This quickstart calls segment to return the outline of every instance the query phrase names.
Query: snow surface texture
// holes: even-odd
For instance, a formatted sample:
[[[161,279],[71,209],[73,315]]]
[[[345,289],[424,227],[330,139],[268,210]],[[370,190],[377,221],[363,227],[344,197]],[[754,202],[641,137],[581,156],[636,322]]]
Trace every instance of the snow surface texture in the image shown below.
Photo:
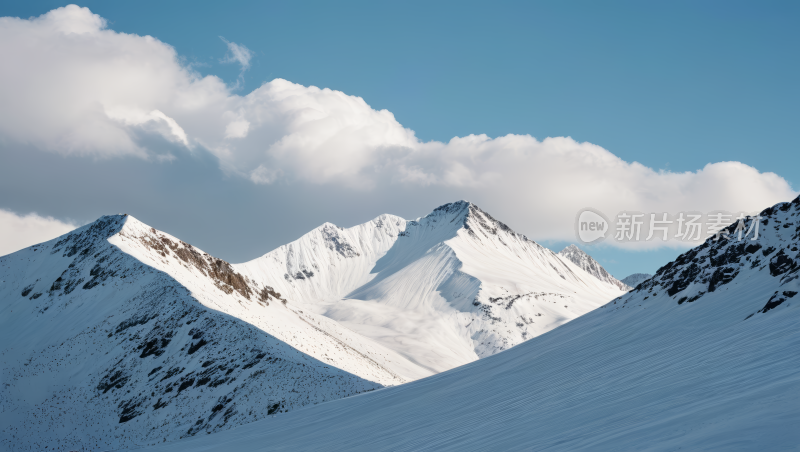
[[[488,356],[561,325],[619,295],[620,291],[513,231],[469,202],[449,204],[414,222],[388,215],[346,230],[327,223],[298,240],[252,262],[233,266],[127,215],[109,216],[54,240],[0,258],[1,330],[4,386],[0,389],[3,445],[18,450],[64,447],[113,448],[150,444],[231,428],[272,414],[413,380]]]
[[[573,244],[571,244],[558,253],[558,255],[568,259],[582,269],[602,281],[615,286],[621,290],[628,291],[632,289],[631,286],[620,281],[615,278],[610,274],[596,261],[590,256]]]
[[[323,315],[377,342],[406,360],[393,356],[387,366],[395,373],[413,379],[444,371],[502,351],[548,331],[596,308],[623,293],[616,284],[601,281],[574,264],[512,230],[469,202],[461,201],[442,206],[423,218],[411,221],[390,215],[383,215],[367,223],[345,230],[327,222],[299,239],[250,262],[233,266],[237,271],[260,284],[269,284],[298,304],[302,310]]]
[[[763,211],[758,241],[708,241],[665,266],[641,286],[586,315],[509,350],[450,371],[403,385],[301,409],[220,433],[153,447],[151,451],[268,450],[631,450],[672,451],[679,450],[797,450],[800,439],[800,330],[796,327],[800,321],[800,253],[800,198]]]
[[[653,275],[642,273],[634,273],[622,279],[621,282],[631,287],[631,288],[635,288],[639,284],[652,277]]]
[[[406,381],[381,364],[391,352],[325,318],[295,310],[289,300],[264,283],[253,283],[234,271],[230,265],[126,215],[107,216],[59,238],[0,258],[0,355],[2,359],[2,385],[0,389],[0,450],[91,450],[151,444],[224,429],[295,408],[347,396]]]

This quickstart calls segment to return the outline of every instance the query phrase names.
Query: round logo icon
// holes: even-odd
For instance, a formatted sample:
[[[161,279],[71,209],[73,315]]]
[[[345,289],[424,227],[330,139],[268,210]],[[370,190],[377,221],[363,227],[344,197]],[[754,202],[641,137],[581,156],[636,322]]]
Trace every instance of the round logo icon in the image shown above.
[[[610,226],[610,224],[606,217],[598,210],[591,208],[584,208],[578,212],[576,217],[575,228],[576,235],[579,241],[586,244],[599,242],[603,240]]]

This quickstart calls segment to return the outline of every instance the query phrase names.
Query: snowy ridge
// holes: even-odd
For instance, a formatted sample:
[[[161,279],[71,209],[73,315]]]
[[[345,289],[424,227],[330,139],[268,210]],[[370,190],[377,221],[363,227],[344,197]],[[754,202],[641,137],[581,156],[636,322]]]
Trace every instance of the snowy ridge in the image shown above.
[[[557,254],[569,260],[576,265],[602,281],[615,286],[624,291],[628,291],[632,289],[630,285],[618,280],[611,275],[596,261],[590,256],[572,243]]]
[[[759,239],[708,241],[661,268],[654,277],[602,307],[556,329],[506,351],[429,378],[284,414],[225,432],[146,449],[165,452],[217,450],[492,450],[726,450],[795,450],[800,442],[800,375],[800,330],[796,327],[800,319],[800,197],[789,203],[781,203],[762,212]]]
[[[107,216],[59,238],[0,258],[0,354],[3,362],[0,412],[3,428],[0,438],[3,450],[100,449],[144,445],[222,430],[281,412],[407,381],[381,365],[388,353],[379,346],[325,318],[293,309],[292,302],[266,284],[247,280],[226,263],[126,215]]]
[[[5,426],[0,440],[6,449],[29,450],[58,447],[113,448],[147,445],[219,431],[298,408],[416,379],[491,355],[547,331],[593,309],[621,293],[502,224],[472,204],[463,201],[442,206],[424,217],[410,222],[389,214],[348,230],[326,223],[298,240],[249,263],[233,266],[127,215],[108,216],[54,240],[0,258],[1,330],[4,387],[0,388],[0,415]]]
[[[512,230],[471,203],[461,201],[439,207],[427,216],[411,221],[385,214],[370,222],[348,229],[326,224],[298,239],[250,262],[233,266],[238,272],[259,283],[267,280],[304,310],[323,315],[377,342],[396,353],[388,366],[396,373],[413,379],[446,370],[504,350],[556,327],[599,306],[622,293],[618,287],[598,280],[578,267]]]

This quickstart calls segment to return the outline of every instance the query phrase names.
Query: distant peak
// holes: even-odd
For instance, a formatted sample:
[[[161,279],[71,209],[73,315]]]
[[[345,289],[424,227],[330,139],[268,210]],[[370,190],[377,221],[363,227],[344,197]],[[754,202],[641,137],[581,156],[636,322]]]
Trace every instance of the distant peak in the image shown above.
[[[465,222],[471,217],[481,216],[486,218],[493,223],[497,223],[502,226],[503,229],[513,232],[504,224],[496,220],[489,214],[481,209],[473,203],[465,200],[461,200],[455,202],[442,205],[433,210],[433,212],[427,216],[440,216],[444,215],[449,216],[454,216],[457,218],[462,218]]]
[[[641,283],[651,278],[652,275],[645,273],[634,273],[622,279],[621,282],[631,287],[636,287]]]
[[[433,210],[432,214],[446,214],[457,213],[463,211],[468,212],[469,207],[473,206],[473,204],[469,202],[464,200],[459,201],[445,204],[440,206]]]
[[[496,219],[473,203],[465,200],[461,200],[451,203],[445,204],[436,208],[428,215],[417,220],[411,223],[424,222],[429,222],[441,224],[449,224],[465,230],[469,234],[475,236],[479,234],[487,237],[499,234],[507,234],[518,240],[532,243],[536,246],[540,246],[523,235],[514,231],[504,223]]]
[[[465,225],[470,213],[475,205],[467,201],[462,200],[456,202],[444,204],[436,208],[426,216],[418,218],[415,222],[424,221],[440,222],[444,219],[447,219],[447,223],[451,224],[456,223],[461,225]]]
[[[630,290],[629,286],[613,277],[593,258],[574,244],[571,244],[559,252],[558,255],[568,260],[593,276],[602,281],[613,285],[622,290]]]
[[[316,230],[339,229],[343,229],[342,228],[330,222],[324,222],[324,223],[317,227]]]
[[[588,254],[574,244],[570,244],[559,252],[557,254],[571,261],[577,265],[585,269],[587,265],[600,267],[598,263]]]
[[[96,220],[82,227],[75,230],[74,232],[85,230],[91,231],[95,234],[105,235],[109,236],[114,234],[130,220],[139,221],[127,214],[116,214],[114,215],[103,215]]]
[[[578,253],[586,255],[586,253],[575,245],[576,244],[570,244],[570,245],[566,247],[557,254],[563,255],[575,253]]]

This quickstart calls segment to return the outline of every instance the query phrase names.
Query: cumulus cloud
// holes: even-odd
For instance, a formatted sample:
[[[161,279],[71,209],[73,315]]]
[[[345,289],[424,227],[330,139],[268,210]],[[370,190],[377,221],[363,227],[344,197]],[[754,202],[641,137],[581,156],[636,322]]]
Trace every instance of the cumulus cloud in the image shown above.
[[[166,151],[144,147],[138,138],[140,132],[159,135],[168,141],[187,146],[189,142],[185,132],[173,115],[194,115],[208,105],[227,99],[227,90],[223,82],[215,77],[202,78],[181,65],[173,48],[151,37],[119,33],[106,29],[106,21],[86,9],[71,5],[32,19],[0,18],[0,59],[4,62],[0,70],[0,135],[8,141],[21,143],[64,154],[102,157],[132,155],[148,158]]]
[[[796,195],[785,179],[738,162],[711,163],[694,172],[659,171],[634,162],[626,162],[599,146],[565,137],[539,139],[526,135],[456,137],[447,142],[422,142],[389,111],[372,109],[362,98],[333,90],[299,85],[282,79],[273,80],[242,96],[215,76],[202,77],[183,64],[172,47],[151,37],[109,31],[105,20],[86,9],[71,5],[32,19],[0,18],[0,101],[0,139],[63,154],[105,157],[132,155],[147,159],[170,158],[172,145],[191,150],[203,148],[217,157],[224,172],[261,184],[288,183],[338,186],[353,190],[373,190],[377,187],[425,186],[432,190],[451,190],[494,209],[513,212],[512,219],[537,233],[537,238],[573,239],[572,223],[578,209],[589,206],[611,215],[623,210],[672,213],[690,210],[754,211]],[[253,53],[245,47],[221,38],[228,46],[226,61],[239,63],[243,71],[248,69]],[[157,146],[141,137],[157,137],[164,144]]]
[[[699,170],[691,172],[657,171],[635,162],[626,162],[603,148],[589,143],[580,143],[570,138],[549,138],[539,141],[529,136],[510,135],[493,140],[483,135],[452,139],[447,145],[437,145],[437,154],[443,159],[437,164],[441,183],[496,191],[498,197],[505,193],[524,210],[533,205],[531,219],[540,212],[547,212],[556,216],[574,218],[575,212],[584,207],[593,207],[610,215],[623,210],[650,212],[664,212],[728,210],[758,211],[768,205],[794,197],[795,193],[784,179],[773,173],[763,173],[740,162],[722,162],[709,164]],[[458,171],[449,169],[460,165]],[[483,178],[473,182],[469,178]]]
[[[51,217],[43,217],[33,213],[21,216],[9,211],[0,209],[0,256],[6,255],[27,247],[50,240],[66,233],[78,227],[74,224],[60,221]]]
[[[249,130],[250,124],[247,120],[241,119],[230,122],[227,126],[225,132],[225,138],[245,138]]]

